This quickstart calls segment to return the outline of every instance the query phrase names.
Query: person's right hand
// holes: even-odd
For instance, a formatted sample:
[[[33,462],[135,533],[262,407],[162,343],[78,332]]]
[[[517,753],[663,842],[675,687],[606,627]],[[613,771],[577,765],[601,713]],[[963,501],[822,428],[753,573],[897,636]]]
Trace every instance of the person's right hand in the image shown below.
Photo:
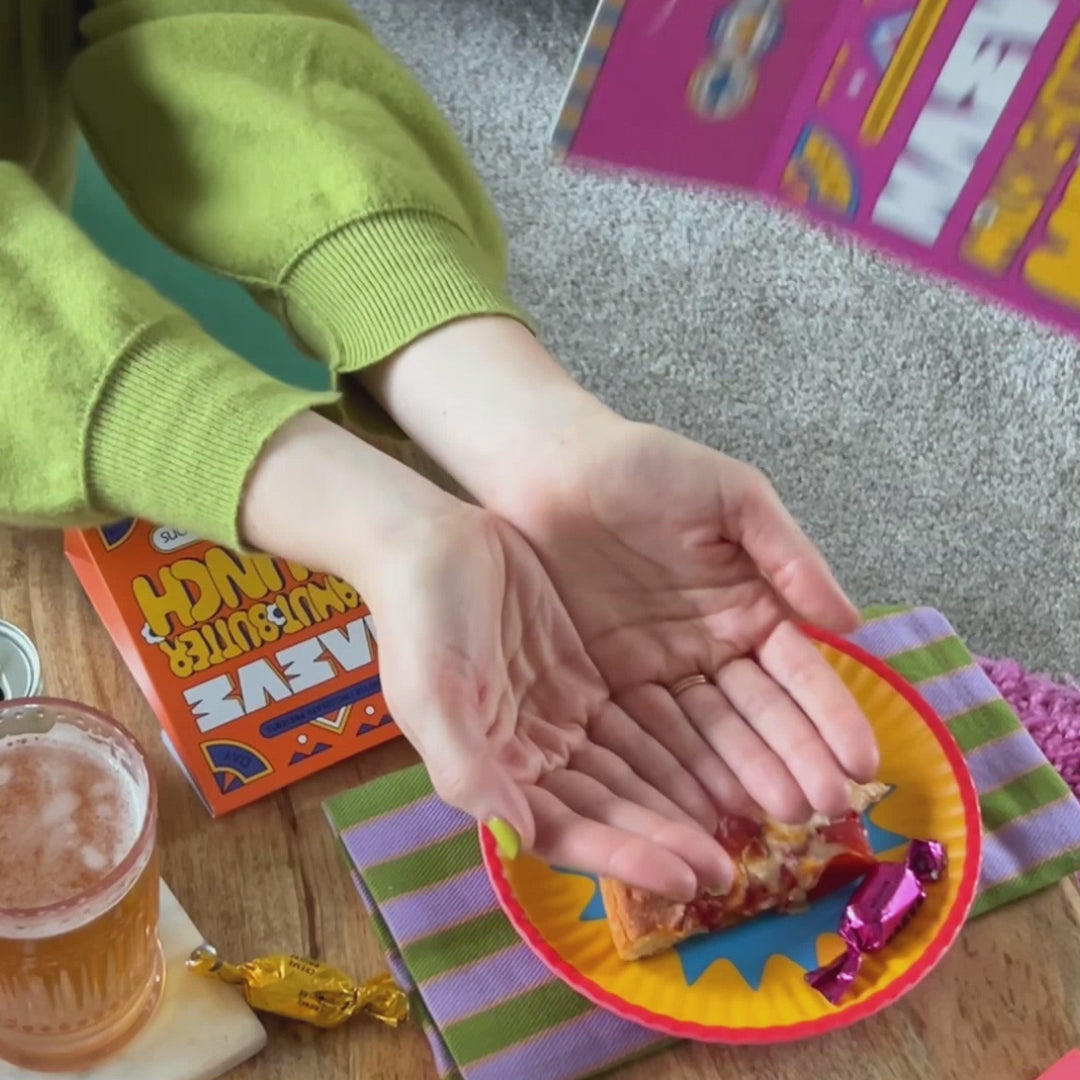
[[[675,757],[614,704],[540,561],[520,534],[496,515],[451,497],[393,459],[316,415],[305,414],[286,424],[263,452],[248,481],[239,524],[248,544],[336,574],[357,586],[374,614],[383,691],[394,718],[423,758],[439,796],[483,822],[505,821],[522,845],[549,862],[623,881],[677,899],[689,900],[700,886],[726,887],[733,868],[714,836],[716,810]],[[648,784],[626,758],[650,762]]]

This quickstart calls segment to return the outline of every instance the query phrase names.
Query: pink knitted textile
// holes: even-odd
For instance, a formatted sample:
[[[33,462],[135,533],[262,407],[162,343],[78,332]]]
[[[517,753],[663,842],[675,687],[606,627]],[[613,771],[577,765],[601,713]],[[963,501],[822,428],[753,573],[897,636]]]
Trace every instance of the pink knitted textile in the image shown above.
[[[994,660],[979,658],[979,664],[1074,792],[1080,798],[1080,687],[1075,682],[1059,683],[1046,676],[1029,672],[1018,662],[1012,659]]]

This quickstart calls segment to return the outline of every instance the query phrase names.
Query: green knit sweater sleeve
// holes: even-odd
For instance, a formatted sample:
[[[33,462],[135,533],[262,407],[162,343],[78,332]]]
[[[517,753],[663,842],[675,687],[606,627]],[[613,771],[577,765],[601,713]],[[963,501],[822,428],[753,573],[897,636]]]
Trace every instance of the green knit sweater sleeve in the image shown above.
[[[190,319],[144,284],[110,263],[54,204],[20,166],[0,162],[0,476],[0,521],[28,524],[86,524],[130,513],[183,527],[208,538],[237,545],[237,511],[247,474],[263,443],[292,415],[333,400],[333,396],[305,393],[275,381],[213,341]]]
[[[396,59],[380,46],[343,0],[97,0],[96,10],[82,22],[86,45],[73,66],[71,84],[79,122],[106,174],[142,223],[188,259],[243,282],[257,299],[276,314],[307,351],[325,359],[339,375],[378,362],[438,325],[473,314],[518,314],[503,292],[504,244],[499,222],[466,156],[437,109]]]

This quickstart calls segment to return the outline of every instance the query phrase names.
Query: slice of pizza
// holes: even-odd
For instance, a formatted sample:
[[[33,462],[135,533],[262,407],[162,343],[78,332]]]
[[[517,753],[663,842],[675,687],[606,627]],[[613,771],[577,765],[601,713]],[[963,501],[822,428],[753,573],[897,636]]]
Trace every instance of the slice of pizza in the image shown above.
[[[716,836],[733,860],[735,873],[731,889],[725,894],[703,892],[688,903],[677,902],[609,879],[601,879],[600,886],[608,922],[617,953],[624,960],[641,959],[663,951],[695,935],[729,928],[767,911],[793,912],[861,877],[876,863],[861,815],[889,792],[887,785],[876,783],[851,786],[851,810],[834,820],[817,813],[803,825],[787,825],[767,818],[759,821],[732,815],[722,820]]]

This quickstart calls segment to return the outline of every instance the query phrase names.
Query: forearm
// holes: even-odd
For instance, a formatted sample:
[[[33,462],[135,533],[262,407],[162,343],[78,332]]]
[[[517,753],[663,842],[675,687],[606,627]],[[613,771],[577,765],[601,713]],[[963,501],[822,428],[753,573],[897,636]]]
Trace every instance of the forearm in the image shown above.
[[[518,496],[527,491],[549,490],[568,480],[565,469],[591,436],[616,416],[573,380],[524,325],[510,319],[493,317],[461,320],[422,337],[384,363],[366,370],[360,375],[366,388],[424,451],[487,507],[516,518]]]
[[[403,464],[315,413],[305,413],[286,423],[268,443],[252,469],[241,507],[240,526],[244,542],[252,548],[269,551],[307,566],[344,576],[369,596],[377,596],[388,556],[407,550],[419,534],[437,534],[441,518],[460,511],[462,504]]]

